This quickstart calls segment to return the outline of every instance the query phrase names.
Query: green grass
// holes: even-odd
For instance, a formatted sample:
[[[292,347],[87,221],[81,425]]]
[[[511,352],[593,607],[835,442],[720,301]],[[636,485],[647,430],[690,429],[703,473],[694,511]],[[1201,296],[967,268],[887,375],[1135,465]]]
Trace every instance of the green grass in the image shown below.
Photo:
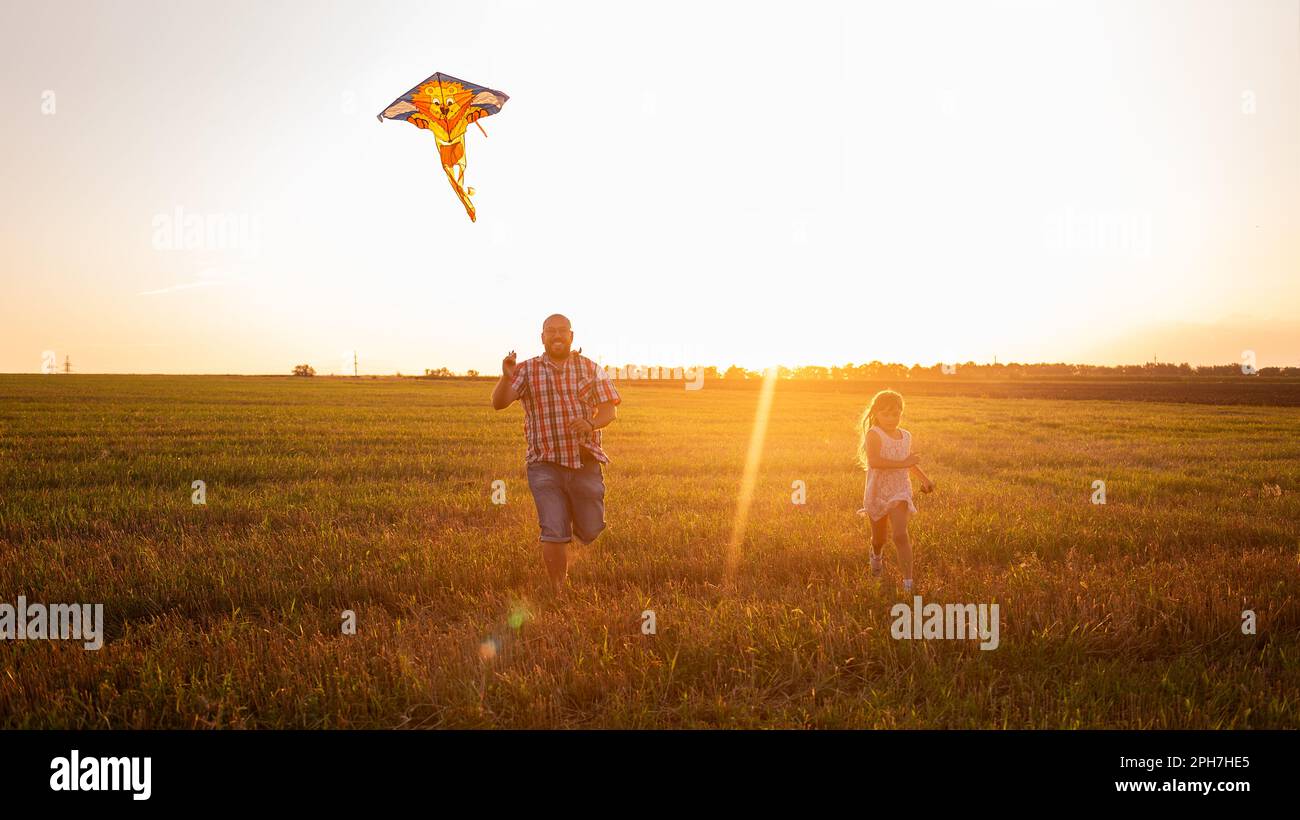
[[[738,572],[726,584],[723,567],[758,391],[622,386],[625,402],[606,437],[609,530],[573,564],[569,596],[557,602],[545,594],[534,510],[524,477],[520,409],[490,410],[490,382],[207,377],[0,376],[0,601],[103,602],[108,640],[97,653],[68,640],[0,642],[0,727],[982,727],[1251,728],[1300,726],[1300,409],[1280,407],[924,395],[911,397],[904,419],[938,488],[913,521],[920,591],[927,601],[1000,604],[1000,648],[981,652],[976,642],[893,640],[890,608],[903,594],[869,576],[854,425],[869,393],[779,385]],[[1241,634],[1241,612],[1258,612],[1259,634]],[[341,611],[356,611],[358,634],[341,635]],[[194,479],[207,482],[207,506],[190,503]],[[658,635],[640,633],[644,609],[655,610]],[[489,501],[495,479],[507,481],[508,504]],[[1107,482],[1107,504],[1090,504],[1095,479]],[[789,501],[796,479],[807,482],[807,505]]]

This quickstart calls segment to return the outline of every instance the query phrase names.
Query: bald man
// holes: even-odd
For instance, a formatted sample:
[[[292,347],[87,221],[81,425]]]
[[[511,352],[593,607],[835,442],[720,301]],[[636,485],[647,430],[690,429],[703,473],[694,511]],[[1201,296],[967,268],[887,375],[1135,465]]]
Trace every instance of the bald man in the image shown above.
[[[574,336],[569,319],[556,313],[544,320],[541,337],[545,353],[518,364],[513,350],[502,361],[502,375],[492,393],[492,407],[500,411],[519,399],[525,411],[526,465],[528,480],[538,513],[543,558],[553,590],[562,591],[567,577],[568,545],[576,537],[580,543],[591,543],[605,527],[603,465],[610,462],[601,445],[601,429],[614,421],[621,398],[603,369],[591,360],[570,350]]]

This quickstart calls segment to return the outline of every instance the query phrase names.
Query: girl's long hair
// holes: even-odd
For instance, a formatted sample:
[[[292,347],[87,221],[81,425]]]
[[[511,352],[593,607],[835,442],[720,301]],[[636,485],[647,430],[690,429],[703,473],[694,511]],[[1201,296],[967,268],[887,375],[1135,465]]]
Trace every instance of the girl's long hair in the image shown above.
[[[867,447],[868,435],[870,428],[876,425],[877,416],[881,410],[896,409],[901,413],[904,407],[904,402],[901,394],[893,390],[886,389],[877,393],[862,414],[859,422],[860,436],[858,451],[858,460],[863,469],[868,469]]]

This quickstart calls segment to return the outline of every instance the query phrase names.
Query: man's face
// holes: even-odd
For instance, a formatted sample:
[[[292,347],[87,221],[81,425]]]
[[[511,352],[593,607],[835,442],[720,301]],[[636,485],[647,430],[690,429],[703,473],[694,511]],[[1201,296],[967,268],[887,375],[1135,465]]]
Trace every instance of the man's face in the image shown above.
[[[545,350],[552,358],[563,359],[568,357],[573,337],[571,327],[567,321],[560,319],[553,319],[547,321],[543,328],[541,337]]]

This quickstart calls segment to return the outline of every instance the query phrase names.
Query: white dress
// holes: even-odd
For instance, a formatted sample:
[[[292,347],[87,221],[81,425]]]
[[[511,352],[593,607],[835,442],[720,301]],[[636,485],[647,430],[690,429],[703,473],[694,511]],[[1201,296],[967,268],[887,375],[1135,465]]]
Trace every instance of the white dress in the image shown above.
[[[905,501],[911,513],[916,514],[908,468],[868,468],[862,508],[857,513],[867,516],[874,521],[884,517],[895,502]],[[911,437],[908,431],[898,428],[902,435],[902,439],[894,439],[878,426],[871,427],[881,439],[881,457],[888,460],[901,461],[907,458],[911,451]]]

